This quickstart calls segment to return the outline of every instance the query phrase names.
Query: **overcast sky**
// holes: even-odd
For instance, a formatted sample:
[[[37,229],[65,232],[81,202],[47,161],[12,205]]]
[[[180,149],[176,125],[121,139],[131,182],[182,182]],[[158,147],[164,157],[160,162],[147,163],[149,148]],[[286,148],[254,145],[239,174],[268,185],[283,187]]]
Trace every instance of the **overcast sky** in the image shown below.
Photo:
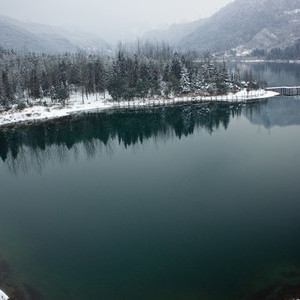
[[[92,31],[102,33],[110,31],[124,31],[130,28],[138,31],[162,24],[170,24],[185,21],[190,21],[209,16],[228,3],[233,2],[233,0],[127,0],[125,1],[119,0],[38,0],[0,0],[0,14],[28,21],[33,21],[46,24],[76,27],[86,31]]]

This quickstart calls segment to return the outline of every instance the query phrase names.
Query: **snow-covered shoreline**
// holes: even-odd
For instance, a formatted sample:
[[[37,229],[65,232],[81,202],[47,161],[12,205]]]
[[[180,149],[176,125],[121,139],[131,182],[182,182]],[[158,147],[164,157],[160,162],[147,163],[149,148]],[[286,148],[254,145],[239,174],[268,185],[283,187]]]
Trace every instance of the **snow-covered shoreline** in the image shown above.
[[[241,57],[237,59],[232,58],[234,59],[227,58],[229,59],[229,61],[237,63],[276,63],[281,64],[279,63],[294,64],[300,64],[300,60],[298,59],[268,59],[270,60],[264,59],[259,59],[243,58]]]
[[[42,104],[44,101],[30,107],[20,110],[15,107],[7,111],[0,112],[0,128],[6,126],[20,124],[32,123],[56,119],[68,116],[82,112],[89,112],[93,111],[97,112],[117,108],[135,108],[151,106],[159,106],[170,105],[178,103],[205,102],[244,103],[249,101],[260,100],[269,98],[279,95],[276,92],[261,90],[252,91],[248,92],[244,89],[235,94],[230,94],[221,96],[193,97],[175,97],[171,99],[153,99],[126,101],[122,101],[118,102],[104,99],[94,96],[89,96],[83,105],[80,95],[76,94],[72,96],[65,107],[59,104],[47,105]]]

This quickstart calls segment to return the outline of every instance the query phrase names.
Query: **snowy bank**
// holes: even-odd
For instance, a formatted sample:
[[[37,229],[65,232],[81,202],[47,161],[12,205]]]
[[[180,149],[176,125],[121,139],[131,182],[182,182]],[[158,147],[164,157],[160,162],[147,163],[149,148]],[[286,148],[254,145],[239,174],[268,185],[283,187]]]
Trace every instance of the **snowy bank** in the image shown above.
[[[1,289],[0,291],[0,299],[3,300],[8,300],[9,298]]]
[[[278,93],[272,91],[260,90],[252,91],[248,92],[244,89],[235,94],[230,94],[221,96],[199,97],[176,97],[169,99],[152,99],[125,101],[113,101],[110,99],[105,99],[94,96],[91,96],[82,103],[81,96],[77,94],[73,95],[65,106],[59,104],[47,105],[43,104],[48,102],[46,98],[45,101],[37,102],[32,106],[19,110],[16,106],[7,111],[0,112],[0,127],[3,126],[20,123],[31,123],[59,118],[82,112],[94,111],[97,112],[110,109],[119,108],[135,108],[151,106],[159,106],[170,105],[178,103],[213,102],[236,103],[244,103],[250,101],[270,98],[279,95]]]

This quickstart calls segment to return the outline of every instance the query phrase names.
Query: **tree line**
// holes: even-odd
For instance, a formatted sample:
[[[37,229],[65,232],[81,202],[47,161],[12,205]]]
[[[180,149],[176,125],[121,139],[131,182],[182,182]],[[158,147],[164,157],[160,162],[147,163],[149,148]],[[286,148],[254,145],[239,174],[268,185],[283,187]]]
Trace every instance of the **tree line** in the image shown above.
[[[20,107],[31,100],[47,98],[60,103],[65,104],[73,93],[81,93],[83,103],[91,94],[97,95],[101,94],[105,97],[106,90],[115,101],[139,99],[176,96],[184,94],[211,95],[225,94],[230,90],[238,90],[242,84],[238,74],[230,74],[225,62],[220,63],[208,55],[200,62],[195,62],[192,56],[180,54],[171,50],[170,46],[163,44],[138,43],[133,47],[128,48],[120,45],[114,56],[106,56],[98,54],[87,54],[82,52],[51,55],[30,53],[24,54],[6,50],[0,49],[0,106],[9,107],[13,104],[18,104]]]
[[[250,56],[267,59],[269,60],[280,59],[300,59],[300,39],[294,43],[294,44],[283,49],[282,49],[278,47],[270,49],[272,50],[257,49],[253,50]]]

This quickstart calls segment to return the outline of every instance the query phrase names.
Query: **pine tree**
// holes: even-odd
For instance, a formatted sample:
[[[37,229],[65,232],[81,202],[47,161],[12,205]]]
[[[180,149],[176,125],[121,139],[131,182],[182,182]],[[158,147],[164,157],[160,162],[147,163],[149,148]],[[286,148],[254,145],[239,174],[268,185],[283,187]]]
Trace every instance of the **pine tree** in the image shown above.
[[[4,70],[2,73],[2,89],[1,87],[2,92],[2,96],[1,103],[4,107],[8,107],[9,105],[9,104],[13,103],[13,98],[14,100],[13,94],[10,83],[8,79],[8,70]]]
[[[37,73],[37,66],[34,66],[31,72],[30,79],[30,95],[35,99],[41,98],[40,97],[40,85]]]
[[[189,75],[187,70],[185,66],[183,66],[181,71],[180,84],[180,89],[182,93],[189,93],[191,90],[191,84]]]
[[[95,62],[94,73],[95,71],[95,89],[96,93],[104,92],[105,90],[106,83],[105,82],[105,71],[104,66],[101,60],[98,58]]]

